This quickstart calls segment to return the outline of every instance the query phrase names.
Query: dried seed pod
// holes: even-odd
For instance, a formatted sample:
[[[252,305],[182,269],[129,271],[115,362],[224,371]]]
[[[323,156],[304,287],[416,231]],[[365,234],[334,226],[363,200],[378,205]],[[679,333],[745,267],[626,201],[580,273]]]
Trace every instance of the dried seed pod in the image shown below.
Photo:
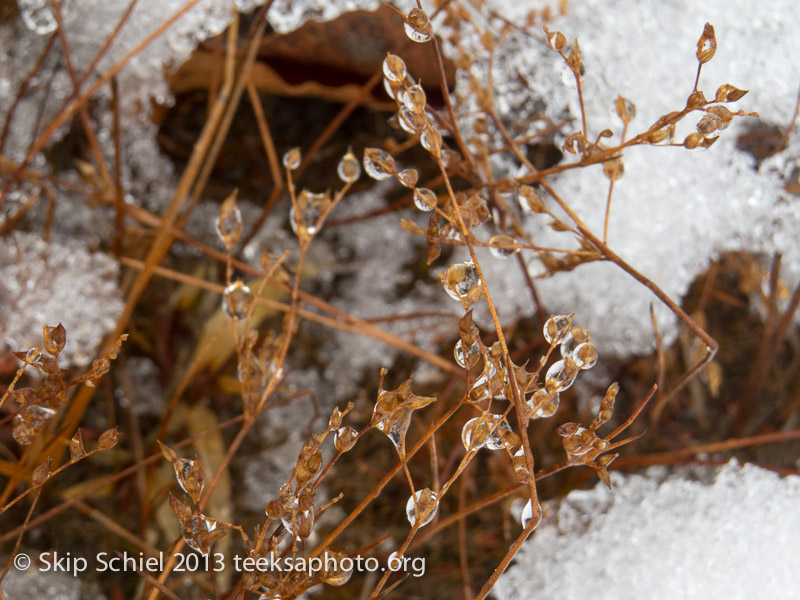
[[[299,167],[300,163],[301,163],[302,155],[299,147],[294,147],[287,151],[283,156],[282,161],[285,168],[289,170],[293,170]]]
[[[242,231],[242,216],[240,211],[236,202],[237,190],[235,190],[220,206],[218,219],[215,222],[215,231],[227,250],[231,250],[239,242]]]
[[[433,32],[433,28],[429,18],[426,12],[419,8],[414,8],[410,10],[405,19],[404,30],[407,36],[414,42],[423,43],[428,41],[432,38]]]
[[[439,276],[446,291],[450,297],[461,302],[464,307],[468,308],[482,297],[484,292],[474,263],[470,262],[453,264],[444,271]]]
[[[703,31],[697,43],[696,55],[700,64],[704,64],[713,58],[717,47],[717,43],[714,28],[711,24],[706,23]]]
[[[337,166],[337,174],[342,181],[346,183],[352,183],[360,177],[361,173],[361,166],[356,156],[352,152],[352,150],[348,148],[347,152],[340,161]]]
[[[636,109],[635,105],[629,100],[619,95],[618,95],[615,101],[615,105],[616,113],[625,124],[627,124],[635,117]]]
[[[225,288],[222,300],[222,308],[228,317],[234,320],[240,320],[245,318],[254,300],[252,293],[249,287],[241,281],[236,281]]]
[[[417,208],[422,211],[427,212],[433,211],[437,204],[437,196],[433,191],[427,188],[417,188],[414,190],[413,197],[414,203]]]
[[[45,351],[55,357],[57,357],[64,347],[66,340],[66,330],[60,322],[57,326],[53,327],[45,325],[43,327],[43,344]]]
[[[372,178],[378,180],[386,179],[397,174],[397,170],[395,162],[391,155],[383,150],[375,148],[366,148],[364,152],[363,164],[368,175]]]
[[[98,440],[98,448],[102,450],[112,449],[118,442],[120,435],[117,427],[113,427],[104,431],[100,436]]]
[[[355,444],[358,435],[355,429],[349,426],[338,428],[334,433],[334,446],[337,451],[341,453],[349,451]]]
[[[412,527],[417,523],[419,517],[420,527],[430,523],[435,517],[438,510],[438,503],[437,494],[428,487],[418,491],[408,499],[406,506],[406,515]]]
[[[392,82],[402,83],[407,75],[406,65],[401,57],[388,53],[383,62],[383,72],[386,79]]]

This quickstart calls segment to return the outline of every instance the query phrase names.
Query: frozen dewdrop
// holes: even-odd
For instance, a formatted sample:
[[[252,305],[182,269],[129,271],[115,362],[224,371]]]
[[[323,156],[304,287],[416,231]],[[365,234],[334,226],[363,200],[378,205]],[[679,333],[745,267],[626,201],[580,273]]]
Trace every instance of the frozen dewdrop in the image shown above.
[[[384,76],[388,81],[400,83],[404,81],[406,74],[406,65],[401,57],[389,53],[383,62],[383,72]]]
[[[301,152],[299,147],[294,147],[286,152],[283,156],[282,160],[284,167],[290,170],[294,170],[300,165],[302,157]]]
[[[417,114],[421,114],[424,112],[426,105],[426,95],[423,89],[418,83],[409,88],[403,96],[403,103],[406,108]]]
[[[241,281],[236,281],[225,288],[223,295],[222,306],[225,313],[232,319],[239,320],[244,318],[253,302],[253,297],[250,288]]]
[[[480,416],[467,421],[463,427],[461,436],[462,442],[466,450],[478,450],[486,445],[489,435],[491,425],[484,416]]]
[[[562,66],[560,73],[561,77],[562,83],[567,87],[571,89],[577,89],[577,84],[576,79],[574,73],[569,65],[566,64]]]
[[[437,198],[434,192],[427,188],[416,188],[414,191],[413,198],[415,206],[421,211],[428,212],[433,211],[437,204]]]
[[[326,584],[336,586],[341,586],[347,583],[351,578],[353,571],[352,561],[348,561],[342,560],[348,557],[345,553],[325,551],[324,563],[326,567],[322,575],[322,579]],[[329,564],[335,568],[330,569],[326,568]],[[351,565],[347,568],[343,565]]]
[[[235,196],[235,192],[221,205],[218,218],[215,221],[215,230],[218,237],[227,249],[231,249],[239,242],[242,231],[242,214],[236,203]]]
[[[418,134],[422,130],[426,123],[423,116],[409,109],[405,105],[400,107],[398,114],[398,122],[401,128],[408,133],[414,135]]]
[[[420,519],[420,527],[425,525],[432,521],[438,511],[438,502],[436,493],[428,488],[418,491],[408,499],[406,506],[406,514],[409,521],[412,526],[416,524],[418,512]]]
[[[404,30],[407,36],[414,42],[423,43],[429,41],[432,37],[432,33],[433,29],[428,16],[426,12],[418,8],[414,8],[407,14],[404,26]]]
[[[309,537],[313,529],[315,518],[315,512],[313,508],[302,510],[299,506],[298,501],[294,500],[287,508],[284,514],[281,518],[281,521],[287,531],[296,539],[305,539]]]
[[[463,344],[461,339],[459,339],[456,344],[454,350],[454,356],[457,363],[464,368],[471,368],[476,365],[480,357],[480,346],[477,340],[471,345],[470,345],[465,354],[463,350]]]
[[[526,528],[530,521],[533,517],[533,510],[532,501],[528,500],[521,514],[520,519],[521,524],[523,528]],[[541,507],[539,507],[539,514],[541,514]]]
[[[598,358],[596,350],[591,342],[584,342],[579,344],[572,353],[572,357],[577,367],[581,369],[591,369],[596,363]]]
[[[341,159],[337,166],[337,174],[342,181],[346,183],[351,183],[357,180],[361,174],[361,166],[356,156],[352,152],[349,148],[348,151]]]
[[[545,211],[546,207],[544,202],[536,191],[531,187],[527,185],[521,185],[518,190],[518,200],[521,210],[526,213],[541,213]]]
[[[516,246],[517,242],[513,237],[505,235],[496,235],[489,239],[488,241],[490,252],[494,257],[503,259],[507,258],[519,250]]]
[[[395,162],[389,153],[383,150],[375,148],[367,148],[364,152],[364,157],[363,162],[365,170],[370,177],[376,180],[383,180],[393,176],[397,173]]]
[[[545,379],[548,382],[552,382],[558,390],[562,391],[567,389],[573,385],[578,371],[574,362],[570,357],[556,362],[548,369]]]
[[[504,420],[499,422],[499,423],[489,435],[486,440],[485,447],[491,450],[502,450],[505,446],[504,438],[510,434],[514,434],[507,422]],[[492,418],[495,422],[501,417],[493,417]]]
[[[551,344],[566,335],[567,329],[570,323],[570,316],[566,315],[552,315],[545,324],[543,328],[544,339]]]
[[[549,392],[543,389],[534,392],[526,402],[527,408],[527,416],[532,419],[538,419],[551,417],[557,412],[560,401],[560,396],[558,391]]]
[[[471,261],[461,263],[457,263],[452,265],[439,275],[446,292],[449,296],[455,300],[461,301],[464,305],[468,306],[472,304],[482,297],[483,291],[476,267]]]
[[[413,189],[416,185],[419,179],[419,174],[417,170],[412,168],[408,168],[401,171],[397,174],[397,178],[400,183],[405,187]]]
[[[334,446],[337,452],[343,453],[349,451],[354,445],[358,435],[355,429],[349,426],[345,426],[335,430],[334,436]]]
[[[442,139],[441,135],[434,127],[427,123],[424,127],[420,136],[420,143],[425,149],[436,157],[440,156],[442,145]]]
[[[557,51],[563,48],[566,44],[566,38],[562,32],[556,31],[551,32],[547,30],[547,37],[548,43],[552,49]]]

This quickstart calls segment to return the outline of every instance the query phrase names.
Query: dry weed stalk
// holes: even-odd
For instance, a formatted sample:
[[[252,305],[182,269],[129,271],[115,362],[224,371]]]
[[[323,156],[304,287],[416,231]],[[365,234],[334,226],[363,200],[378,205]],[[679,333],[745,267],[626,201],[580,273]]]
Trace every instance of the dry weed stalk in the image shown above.
[[[331,558],[338,565],[363,553],[375,553],[383,535],[366,548],[337,547],[337,539],[368,511],[370,504],[401,474],[408,489],[405,513],[411,526],[390,557],[400,559],[440,531],[509,496],[523,492],[526,499],[520,531],[478,592],[472,592],[464,529],[459,550],[466,592],[483,599],[542,517],[537,482],[569,466],[587,465],[609,486],[608,467],[619,455],[611,452],[640,436],[613,441],[633,422],[656,391],[654,385],[627,420],[603,438],[596,431],[611,418],[619,385],[610,384],[590,425],[568,422],[557,427],[567,459],[546,469],[535,464],[529,422],[556,416],[562,393],[598,359],[589,331],[573,322],[573,315],[555,315],[543,320],[544,353],[517,365],[509,348],[508,327],[498,313],[476,247],[487,247],[497,259],[534,252],[551,274],[594,261],[612,262],[654,293],[701,342],[695,363],[656,398],[659,410],[710,362],[718,347],[714,339],[670,297],[616,254],[608,244],[608,223],[615,181],[624,174],[623,152],[633,145],[709,148],[734,118],[753,115],[724,107],[747,93],[724,83],[708,101],[699,87],[702,65],[712,59],[717,44],[712,26],[707,24],[697,44],[698,70],[686,104],[630,136],[636,109],[632,102],[618,96],[615,109],[623,124],[618,143],[608,128],[593,135],[583,106],[582,59],[577,39],[569,46],[563,33],[543,28],[546,41],[562,58],[573,78],[581,109],[580,129],[567,134],[562,148],[578,160],[538,171],[520,147],[530,139],[514,139],[495,107],[493,83],[472,76],[471,90],[482,111],[472,131],[463,131],[447,86],[437,32],[422,5],[400,15],[408,38],[427,47],[440,72],[444,110],[435,110],[399,55],[389,54],[378,73],[361,88],[365,95],[383,77],[385,90],[397,107],[396,123],[409,135],[408,146],[421,145],[439,174],[423,186],[416,168],[403,168],[387,149],[365,148],[363,169],[374,180],[394,180],[409,190],[415,208],[430,215],[426,228],[407,218],[399,222],[404,229],[425,239],[429,266],[440,258],[445,246],[465,247],[470,259],[447,266],[439,276],[445,292],[463,307],[452,361],[410,344],[301,290],[302,275],[309,248],[361,175],[361,162],[350,149],[336,167],[342,186],[334,192],[297,188],[300,176],[358,102],[347,104],[304,157],[298,147],[285,152],[281,166],[251,71],[265,26],[266,6],[260,10],[243,47],[237,48],[238,20],[234,18],[224,53],[225,68],[216,98],[170,205],[161,217],[122,202],[119,138],[115,138],[115,165],[106,164],[87,113],[87,103],[130,59],[196,3],[190,1],[133,51],[82,92],[88,76],[69,71],[76,93],[40,135],[20,165],[3,158],[3,198],[24,180],[41,188],[2,228],[9,232],[33,204],[62,182],[29,169],[31,161],[59,127],[78,113],[96,165],[85,167],[84,195],[116,208],[114,248],[122,263],[138,270],[127,290],[127,304],[103,355],[89,373],[70,381],[57,362],[66,335],[62,327],[45,327],[44,354],[37,348],[16,355],[24,363],[2,397],[14,400],[14,439],[31,449],[2,471],[9,477],[0,504],[4,513],[34,490],[36,496],[22,526],[2,536],[16,535],[16,551],[27,528],[44,523],[93,492],[67,500],[39,517],[30,519],[45,480],[98,450],[84,451],[80,430],[69,441],[70,461],[50,470],[62,460],[65,431],[74,431],[88,408],[94,382],[108,371],[143,293],[155,275],[219,293],[233,331],[242,415],[217,427],[239,427],[209,477],[199,459],[182,458],[176,449],[196,441],[194,437],[166,444],[174,409],[195,374],[192,364],[160,422],[156,437],[146,438],[154,451],[96,485],[103,486],[144,471],[143,513],[154,512],[159,498],[151,493],[160,456],[170,463],[183,494],[160,494],[177,518],[181,534],[171,545],[165,568],[156,576],[146,575],[142,598],[173,594],[168,579],[185,544],[206,557],[233,529],[250,560]],[[438,399],[416,393],[412,376],[393,390],[385,389],[383,370],[370,422],[357,429],[352,402],[342,411],[334,409],[323,431],[308,435],[287,481],[265,503],[265,518],[252,529],[211,515],[211,499],[258,420],[285,399],[282,387],[301,319],[382,340],[436,366],[449,375],[460,394],[442,393],[448,400],[428,426],[411,427]],[[234,191],[221,205],[215,225],[224,253],[190,237],[180,229],[202,194],[246,89],[275,184],[261,216],[247,233]],[[317,532],[320,519],[342,494],[323,504],[319,488],[337,465],[372,428],[389,438],[398,460],[335,526]],[[352,569],[327,567],[316,573],[247,570],[226,589],[219,589],[212,569],[208,588],[219,598],[293,598],[322,583],[338,586],[348,583]],[[602,163],[608,182],[604,231],[592,232],[548,181],[553,175]],[[276,258],[263,253],[259,272],[236,254],[257,232],[285,190],[291,203],[289,220],[299,243],[299,256],[290,264],[288,251]],[[465,480],[485,450],[505,455],[516,482],[467,505]],[[175,239],[190,243],[209,259],[224,264],[224,286],[161,265]],[[459,2],[441,7],[452,47],[461,48],[456,20],[478,30],[491,63],[498,41],[491,21],[504,21],[494,14],[484,23]],[[579,243],[579,250],[542,247],[527,236],[520,220],[525,212]],[[153,229],[154,239],[141,257],[125,256],[123,216]],[[528,173],[496,180],[488,159],[499,151],[513,155]],[[268,306],[284,315],[279,329],[265,335],[253,318],[257,306]],[[40,388],[14,388],[26,365],[47,375]],[[388,569],[372,586],[368,596],[378,598],[399,583]],[[695,113],[701,113],[695,132],[676,142],[676,124]],[[482,333],[473,319],[473,309],[486,307],[494,330]],[[69,67],[69,45],[64,35],[53,36],[46,53],[58,42]],[[99,436],[98,451],[116,444],[116,428]],[[415,457],[427,448],[433,467],[424,475]],[[267,285],[288,294],[286,302],[264,298]],[[20,480],[31,479],[31,488],[10,499]],[[532,15],[528,27],[547,22],[550,12]],[[58,431],[47,424],[66,403]],[[447,447],[453,454],[447,469],[437,453]],[[534,299],[535,282],[519,259]],[[479,232],[485,224],[494,234],[483,240]],[[113,40],[113,34],[95,60],[92,70]],[[79,391],[68,401],[67,388],[80,385]],[[787,326],[782,320],[774,335],[781,337]],[[466,51],[455,62],[470,65]],[[554,202],[568,218],[562,218],[551,208]],[[451,443],[455,430],[464,447]],[[332,446],[330,458],[324,459],[325,444]],[[458,481],[458,509],[452,492]],[[569,126],[555,123],[546,133]]]

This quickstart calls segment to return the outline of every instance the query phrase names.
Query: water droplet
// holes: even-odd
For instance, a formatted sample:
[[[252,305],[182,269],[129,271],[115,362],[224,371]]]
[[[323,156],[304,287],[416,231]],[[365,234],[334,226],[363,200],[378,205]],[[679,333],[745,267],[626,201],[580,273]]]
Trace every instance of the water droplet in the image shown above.
[[[349,426],[345,426],[336,430],[334,434],[334,446],[337,451],[341,453],[349,451],[354,445],[358,434],[355,429]]]
[[[286,529],[294,538],[305,539],[309,537],[313,529],[315,518],[315,512],[313,508],[306,510],[301,510],[297,500],[293,500],[286,508],[284,514],[281,518],[282,523]]]
[[[397,174],[397,178],[401,184],[408,188],[414,188],[419,178],[419,174],[417,170],[412,168],[408,168],[401,171]]]
[[[227,249],[231,249],[238,243],[241,236],[242,228],[242,216],[235,199],[235,191],[220,207],[219,215],[215,222],[215,230],[217,235]]]
[[[402,58],[389,53],[383,62],[383,72],[386,79],[392,82],[402,83],[406,75],[406,66]]]
[[[406,505],[406,515],[411,525],[414,526],[417,519],[417,509],[419,512],[420,522],[420,526],[424,526],[433,520],[438,511],[438,502],[436,493],[426,487],[425,489],[417,491],[414,495],[410,497]]]
[[[547,37],[549,45],[555,50],[559,50],[563,48],[566,44],[566,39],[562,32],[555,31],[551,32],[547,31]]]
[[[561,69],[561,79],[563,84],[567,87],[571,89],[577,89],[577,84],[575,76],[570,66],[565,64]]]
[[[429,124],[426,124],[420,136],[421,145],[428,151],[435,156],[440,156],[442,145],[442,138],[439,132]]]
[[[528,417],[532,419],[548,418],[554,415],[557,411],[559,406],[560,398],[558,391],[548,392],[543,389],[534,392],[526,402]]]
[[[237,281],[225,288],[223,295],[222,306],[226,314],[233,320],[243,319],[247,313],[253,301],[253,297],[250,288],[241,281]]]
[[[31,347],[26,353],[25,362],[30,363],[36,362],[39,357],[40,357],[41,353],[41,349],[38,347]]]
[[[548,369],[545,380],[549,382],[552,381],[554,386],[560,391],[565,390],[572,386],[576,378],[578,370],[571,358],[567,358],[556,362]]]
[[[463,346],[462,341],[460,338],[455,345],[454,354],[456,362],[463,368],[471,368],[476,365],[480,357],[480,346],[477,340],[467,349],[466,356],[463,351]]]
[[[455,300],[461,301],[468,304],[472,304],[480,298],[483,292],[477,270],[474,264],[471,261],[463,263],[457,263],[452,265],[439,276],[443,284],[448,295]]]
[[[519,249],[514,247],[517,243],[513,237],[505,235],[496,235],[489,239],[488,243],[490,247],[490,253],[495,257],[504,259],[519,251]]]
[[[353,571],[353,561],[345,561],[347,555],[343,553],[326,551],[323,560],[325,567],[325,571],[323,577],[323,581],[329,585],[337,586],[341,586],[347,583],[351,578]],[[349,564],[350,568],[344,568],[343,565]],[[328,570],[328,565],[336,567]]]
[[[330,202],[329,197],[327,193],[313,193],[305,189],[297,196],[297,207],[300,213],[300,218],[298,221],[294,205],[290,211],[290,223],[294,232],[300,237],[305,238],[314,234],[318,231],[320,218]]]
[[[425,119],[420,115],[410,110],[403,105],[398,112],[398,121],[401,128],[408,133],[415,135],[419,133],[425,125]]]
[[[596,349],[591,342],[585,342],[578,345],[572,353],[572,357],[577,367],[581,369],[590,369],[596,364],[598,357]]]
[[[413,198],[415,206],[421,211],[430,212],[437,206],[437,197],[434,192],[427,188],[418,188],[414,190]]]
[[[288,170],[293,170],[300,166],[302,155],[299,147],[294,147],[286,152],[283,156],[282,160],[283,164]]]
[[[546,322],[543,329],[543,333],[546,341],[551,344],[557,341],[565,335],[570,322],[570,317],[567,315],[553,315]]]
[[[483,447],[486,443],[489,436],[489,432],[491,425],[483,416],[468,420],[462,429],[462,442],[466,450],[477,450]]]
[[[418,83],[408,88],[402,98],[405,108],[415,113],[420,115],[424,112],[426,105],[426,95],[423,89]]]
[[[526,528],[530,521],[533,517],[533,510],[532,501],[529,499],[522,511],[520,519],[523,529]],[[538,514],[541,514],[541,508],[537,502],[537,506],[539,506]]]
[[[342,181],[346,183],[351,183],[357,180],[361,174],[361,166],[357,158],[349,148],[348,151],[339,162],[337,168],[337,174]]]
[[[367,148],[364,152],[364,158],[363,162],[367,174],[374,179],[379,180],[383,180],[393,176],[397,173],[395,162],[391,155],[384,151],[376,148]]]
[[[423,43],[429,41],[432,36],[432,26],[427,14],[422,10],[418,8],[414,8],[407,14],[404,26],[404,30],[407,36],[414,42]]]

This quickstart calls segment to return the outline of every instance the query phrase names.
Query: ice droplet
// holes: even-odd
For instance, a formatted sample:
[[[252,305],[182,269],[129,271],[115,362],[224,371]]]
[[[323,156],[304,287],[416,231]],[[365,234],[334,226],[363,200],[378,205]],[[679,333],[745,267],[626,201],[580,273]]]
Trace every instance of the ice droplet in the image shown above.
[[[483,416],[468,420],[462,429],[462,442],[466,450],[477,450],[483,447],[486,443],[489,436],[490,424]]]
[[[403,186],[414,189],[419,178],[419,174],[417,170],[412,168],[408,168],[401,171],[397,174],[397,178]]]
[[[552,380],[555,384],[558,390],[562,391],[567,389],[572,386],[576,378],[578,369],[571,369],[567,362],[569,360],[574,366],[574,362],[570,359],[565,359],[556,362],[549,368],[545,377],[546,382]]]
[[[447,270],[440,274],[440,278],[448,295],[453,299],[471,304],[478,300],[482,295],[482,290],[477,270],[474,264],[471,261],[463,263],[457,263],[450,266]]]
[[[418,8],[414,8],[407,14],[404,26],[404,30],[407,36],[414,42],[423,43],[429,41],[432,36],[432,26],[427,14],[422,10]]]
[[[594,346],[591,342],[585,342],[578,345],[572,353],[572,357],[576,365],[581,369],[590,369],[596,364],[598,357],[597,352]]]
[[[421,527],[432,521],[438,511],[438,502],[436,493],[427,487],[425,489],[417,491],[414,495],[410,497],[406,505],[406,515],[411,525],[414,526],[417,519],[417,508],[419,513]]]
[[[364,157],[363,161],[365,169],[368,175],[374,179],[379,180],[383,180],[393,176],[397,173],[395,162],[391,155],[383,150],[375,148],[367,148],[364,152]]]
[[[423,89],[418,83],[409,88],[403,96],[403,101],[405,108],[417,114],[421,114],[424,112],[426,104],[426,95]]]
[[[546,341],[551,344],[566,335],[567,328],[570,323],[570,317],[567,315],[553,315],[546,322],[543,329],[543,333]]]
[[[229,249],[234,247],[238,243],[241,236],[242,228],[242,215],[240,210],[234,200],[230,203],[226,200],[221,207],[218,218],[215,221],[215,230],[217,235],[225,247]]]
[[[528,500],[521,514],[520,519],[523,529],[525,528],[533,517],[533,512],[532,501]],[[541,513],[541,508],[539,508],[539,512]]]
[[[558,391],[548,393],[545,389],[535,391],[526,402],[528,410],[528,414],[529,418],[534,419],[547,418],[554,415],[558,409],[560,400],[560,396]]]
[[[490,252],[494,257],[504,259],[517,252],[519,249],[514,247],[517,243],[513,237],[505,235],[496,235],[489,239],[488,243],[490,247]]]
[[[342,181],[346,183],[351,183],[357,180],[361,174],[361,166],[356,157],[349,148],[348,151],[342,158],[338,164],[337,169],[337,174]]]
[[[561,69],[561,79],[563,84],[567,87],[571,89],[577,89],[577,84],[575,76],[570,66],[565,64]]]
[[[236,281],[225,288],[223,295],[222,306],[226,314],[232,319],[236,320],[244,318],[253,301],[253,297],[250,288],[241,281]]]
[[[297,199],[297,205],[300,211],[300,217],[298,220],[294,205],[290,211],[290,223],[294,232],[299,236],[314,235],[318,230],[318,224],[324,209],[330,200],[326,193],[313,193],[304,189],[299,195]]]
[[[419,133],[425,125],[425,119],[420,115],[409,109],[405,106],[402,106],[398,112],[398,120],[401,127],[406,132],[414,135]]]
[[[413,195],[415,205],[420,211],[428,212],[433,211],[437,204],[437,197],[434,192],[427,188],[416,188]]]
[[[477,340],[467,349],[466,356],[463,350],[462,340],[460,338],[455,345],[454,354],[456,362],[463,368],[472,368],[478,361],[480,357],[480,346]]]
[[[293,170],[300,166],[302,155],[299,147],[294,147],[286,152],[283,156],[282,160],[283,164],[288,170]]]
[[[293,537],[303,539],[309,537],[313,528],[315,520],[315,512],[313,507],[307,510],[301,510],[297,500],[293,500],[286,508],[284,515],[281,517],[281,521],[285,528]]]
[[[383,72],[386,79],[393,82],[401,83],[404,79],[406,75],[406,66],[402,58],[389,53],[383,62]]]
[[[420,136],[421,145],[429,152],[435,156],[440,157],[442,145],[442,138],[440,133],[434,127],[426,123]]]
[[[357,437],[357,433],[355,429],[349,426],[345,426],[336,430],[334,434],[334,446],[337,451],[341,453],[347,452],[354,446]]]

